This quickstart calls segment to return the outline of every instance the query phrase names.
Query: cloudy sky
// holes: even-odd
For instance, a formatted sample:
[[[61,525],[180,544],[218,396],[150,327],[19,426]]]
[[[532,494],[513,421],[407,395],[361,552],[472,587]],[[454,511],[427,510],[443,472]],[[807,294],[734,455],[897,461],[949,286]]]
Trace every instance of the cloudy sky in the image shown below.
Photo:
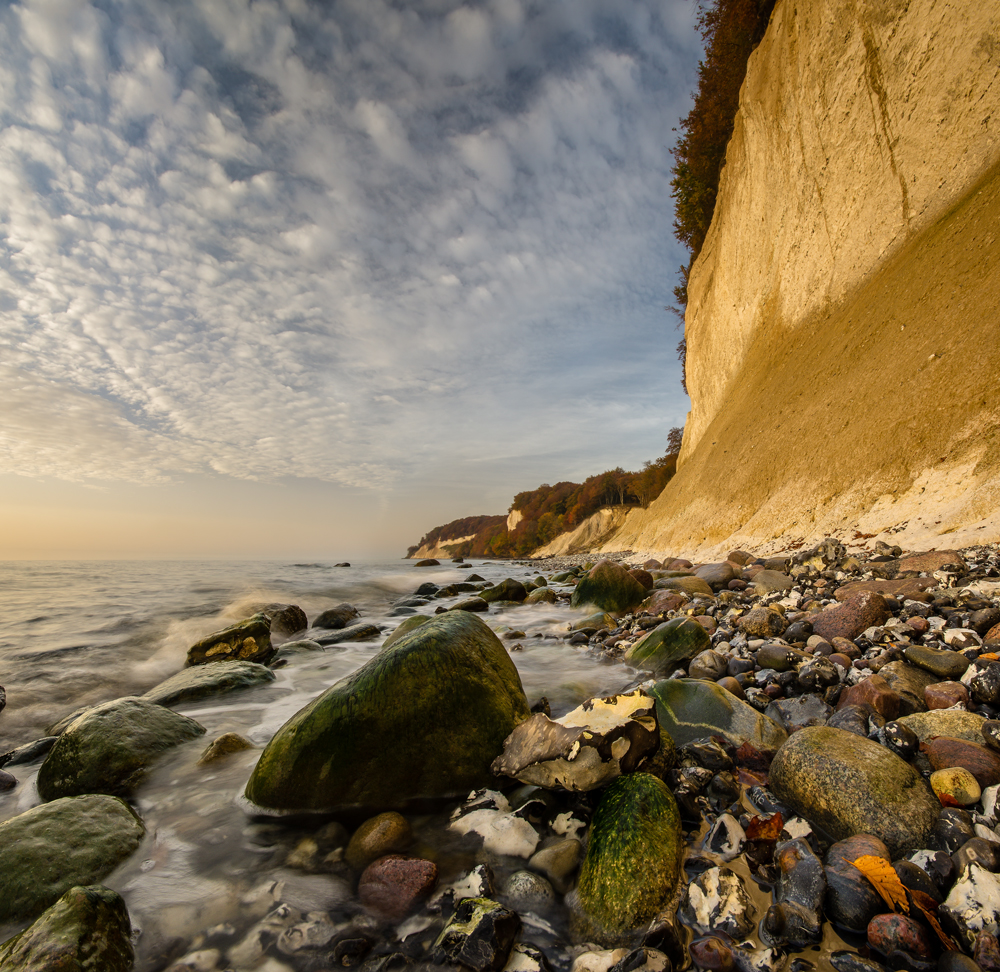
[[[673,351],[680,336],[666,311],[683,253],[671,236],[670,147],[689,102],[699,53],[694,0],[326,0],[26,0],[0,7],[0,556],[220,556],[327,557],[401,553],[427,529],[461,515],[505,512],[515,491],[657,457],[688,408]]]

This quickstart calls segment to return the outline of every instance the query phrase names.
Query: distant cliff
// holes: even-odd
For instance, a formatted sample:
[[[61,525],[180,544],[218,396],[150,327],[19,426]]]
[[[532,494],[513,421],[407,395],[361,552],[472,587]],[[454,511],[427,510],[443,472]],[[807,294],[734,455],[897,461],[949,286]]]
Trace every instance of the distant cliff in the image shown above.
[[[763,40],[751,56],[709,232],[689,277],[686,320],[687,380],[692,401],[676,475],[649,509],[633,511],[602,548],[706,554],[729,544],[752,544],[845,531],[870,534],[890,530],[903,542],[930,547],[945,533],[947,545],[1000,539],[1000,241],[1000,6],[961,0],[778,0]]]

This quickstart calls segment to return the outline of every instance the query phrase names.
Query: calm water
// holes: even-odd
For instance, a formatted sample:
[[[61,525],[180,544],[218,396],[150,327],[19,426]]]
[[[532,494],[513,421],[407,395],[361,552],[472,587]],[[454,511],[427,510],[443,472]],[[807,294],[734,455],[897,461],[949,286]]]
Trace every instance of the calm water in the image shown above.
[[[510,575],[524,580],[538,573],[526,566],[477,562],[467,567],[416,568],[412,562],[354,564],[346,569],[317,563],[115,562],[0,562],[0,680],[7,692],[7,707],[0,715],[0,753],[45,734],[46,728],[79,706],[144,692],[182,668],[189,645],[204,636],[252,613],[254,604],[283,602],[299,604],[310,618],[343,601],[356,605],[364,619],[382,624],[384,637],[402,618],[391,615],[394,601],[429,579],[440,585],[464,579],[473,571],[491,582]],[[299,907],[349,915],[354,905],[346,885],[326,875],[307,875],[283,866],[288,853],[307,832],[249,821],[235,803],[260,752],[239,753],[207,768],[195,764],[207,741],[226,731],[239,731],[261,747],[294,712],[377,653],[382,640],[316,651],[286,652],[275,683],[177,707],[206,727],[207,736],[179,748],[158,764],[133,799],[149,830],[144,845],[104,883],[123,894],[140,933],[136,970],[157,968],[179,941],[199,944],[199,935],[220,924],[242,930],[281,899]],[[590,696],[618,692],[632,677],[622,666],[604,666],[558,638],[576,613],[563,605],[542,605],[492,612],[483,618],[494,627],[505,624],[526,631],[522,650],[512,653],[530,703],[545,694],[557,716]],[[437,858],[444,882],[469,863],[458,849],[441,842],[442,821],[429,818],[412,821],[424,853]],[[7,768],[20,780],[17,788],[0,796],[0,821],[39,803],[34,784],[38,764]],[[420,609],[430,614],[444,600]]]

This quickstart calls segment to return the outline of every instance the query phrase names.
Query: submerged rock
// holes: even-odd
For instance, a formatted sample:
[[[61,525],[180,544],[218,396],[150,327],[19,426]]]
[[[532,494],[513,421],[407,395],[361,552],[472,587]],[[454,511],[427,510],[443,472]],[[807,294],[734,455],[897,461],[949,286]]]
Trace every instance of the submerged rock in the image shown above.
[[[227,692],[268,681],[274,681],[276,676],[268,667],[257,663],[244,661],[222,661],[209,666],[199,666],[182,670],[139,697],[163,706],[171,707],[181,703]]]
[[[704,627],[696,621],[687,617],[673,619],[657,626],[641,638],[627,652],[623,660],[629,665],[659,675],[666,675],[682,664],[689,661],[710,647],[711,639]]]
[[[133,792],[143,779],[149,766],[173,747],[204,734],[205,728],[195,721],[141,697],[125,697],[93,707],[76,719],[56,741],[39,770],[37,780],[38,793],[46,800],[88,793],[102,793],[125,796]]]
[[[739,875],[727,868],[713,867],[703,872],[688,885],[679,912],[684,921],[699,934],[704,935],[721,932],[734,939],[742,939],[752,931],[756,922],[751,898]]]
[[[863,832],[876,836],[896,855],[913,848],[924,846],[936,822],[940,805],[918,772],[894,753],[872,741],[849,732],[827,727],[809,727],[794,733],[778,751],[770,767],[770,786],[778,799],[840,840]]]
[[[476,615],[452,611],[432,619],[382,651],[347,678],[341,680],[292,717],[267,745],[246,787],[246,798],[258,807],[282,811],[305,810],[320,811],[359,806],[378,808],[400,807],[423,798],[459,795],[491,782],[490,765],[517,724],[531,715],[516,669],[496,635]]]
[[[575,588],[571,597],[571,605],[575,607],[592,604],[604,611],[623,612],[641,602],[646,596],[645,588],[620,565],[612,561],[603,560],[596,564],[579,582]]]
[[[131,924],[125,903],[118,893],[102,886],[76,886],[67,891],[29,927],[0,946],[0,972],[117,972],[128,972],[132,967],[134,955],[131,940]]]
[[[505,741],[503,753],[493,763],[492,772],[543,787],[582,791],[595,789],[637,768],[642,761],[658,749],[660,738],[655,713],[655,701],[640,691],[627,694],[589,700],[556,721],[539,712],[519,725]]]
[[[323,611],[313,620],[313,627],[331,630],[336,630],[344,628],[352,621],[361,616],[357,608],[350,604],[345,602],[334,607]]]
[[[242,660],[267,664],[278,651],[270,642],[271,619],[265,614],[256,614],[250,618],[213,633],[191,646],[187,652],[186,667],[224,660]]]
[[[522,922],[516,913],[487,898],[469,898],[460,903],[454,915],[435,943],[432,958],[439,964],[451,961],[480,972],[499,972],[504,968]]]
[[[654,918],[674,892],[679,875],[682,840],[679,812],[674,797],[662,781],[646,773],[633,773],[617,779],[606,789],[593,819],[585,861],[582,867],[577,892],[580,906],[598,940],[614,940]]]
[[[103,878],[136,850],[145,833],[143,823],[124,801],[112,796],[94,794],[60,799],[31,809],[0,824],[0,923],[35,917],[73,886],[90,884]]]

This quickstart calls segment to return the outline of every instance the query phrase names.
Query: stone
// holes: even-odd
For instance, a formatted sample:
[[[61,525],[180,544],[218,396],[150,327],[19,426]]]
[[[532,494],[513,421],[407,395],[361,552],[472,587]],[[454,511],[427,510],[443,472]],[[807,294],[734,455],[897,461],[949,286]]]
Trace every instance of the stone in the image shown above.
[[[363,872],[359,880],[358,895],[361,903],[382,917],[396,921],[400,920],[412,911],[418,903],[430,896],[436,886],[438,875],[437,866],[431,861],[391,854],[373,861]]]
[[[874,742],[851,733],[827,727],[810,727],[793,734],[776,754],[770,768],[770,787],[777,798],[839,840],[862,832],[876,836],[896,855],[912,848],[923,847],[937,819],[939,804],[916,770],[893,753]]]
[[[416,562],[414,566],[419,567],[427,567],[440,566],[440,561],[433,558],[426,558]]]
[[[472,969],[476,972],[499,972],[504,968],[522,922],[516,913],[487,898],[469,898],[463,900],[435,943],[431,958],[437,963],[454,962]]]
[[[934,578],[914,577],[896,580],[878,580],[856,581],[841,585],[834,595],[837,601],[845,601],[855,594],[862,592],[873,592],[903,600],[937,586],[939,582]]]
[[[313,627],[331,630],[343,629],[351,622],[360,617],[360,613],[357,608],[346,602],[322,611],[313,621]]]
[[[967,770],[961,767],[952,767],[937,770],[930,775],[929,784],[944,806],[967,806],[977,803],[981,795],[981,789],[974,776]]]
[[[1000,755],[983,745],[954,737],[936,736],[928,740],[924,745],[924,751],[933,769],[938,770],[954,767],[962,767],[972,774],[981,788],[984,788],[1000,784]]]
[[[492,780],[490,765],[517,724],[531,716],[516,668],[496,635],[475,614],[451,612],[435,617],[381,652],[347,678],[341,680],[296,714],[274,736],[263,753],[246,787],[246,798],[258,807],[276,810],[328,810],[357,806],[398,808],[418,799],[464,794]]]
[[[610,968],[609,972],[671,972],[672,967],[670,959],[665,953],[653,948],[643,946],[630,952]]]
[[[646,597],[645,588],[620,565],[612,561],[602,560],[580,579],[571,596],[571,606],[576,607],[591,604],[605,611],[624,612],[638,604]]]
[[[259,613],[266,614],[271,620],[270,632],[290,636],[309,628],[308,619],[303,609],[298,605],[283,603],[255,604],[249,609],[255,614]]]
[[[572,791],[587,791],[603,786],[624,773],[631,772],[659,748],[660,735],[655,712],[655,700],[640,691],[610,697],[591,699],[559,719],[553,720],[543,713],[537,713],[518,725],[504,742],[503,752],[492,764],[492,772],[549,789],[561,788]]]
[[[508,577],[497,585],[483,589],[478,595],[489,604],[495,601],[513,601],[522,602],[527,598],[528,593],[524,585],[520,581]]]
[[[602,628],[607,628],[612,629],[616,627],[616,622],[613,616],[604,612],[589,615],[571,624],[569,630],[573,632],[578,632],[583,631],[592,633]]]
[[[994,706],[1000,705],[1000,664],[992,660],[984,661],[977,659],[976,663],[969,668],[961,680],[969,689],[971,698],[978,703]]]
[[[970,663],[969,659],[957,651],[939,650],[919,645],[909,645],[903,651],[906,661],[935,675],[938,679],[957,680],[964,674]]]
[[[1000,645],[1000,623],[998,623],[989,628],[983,637],[984,644],[988,646],[995,646]]]
[[[811,616],[814,632],[829,641],[837,636],[852,640],[862,634],[868,628],[884,624],[891,617],[884,596],[876,592],[862,591],[842,602]]]
[[[840,674],[835,664],[836,655],[829,658],[820,656],[801,665],[798,669],[795,681],[804,692],[821,692],[840,683]]]
[[[712,867],[704,871],[687,886],[679,911],[681,919],[699,935],[721,932],[732,938],[741,939],[750,934],[756,923],[752,900],[738,874],[728,868]]]
[[[632,569],[627,572],[641,584],[644,590],[648,591],[654,588],[654,579],[650,573],[644,569]]]
[[[924,743],[934,736],[944,736],[953,737],[976,743],[983,742],[981,728],[985,721],[983,717],[976,713],[958,710],[943,710],[925,711],[902,717],[898,721],[915,732],[920,742]]]
[[[812,660],[812,656],[781,643],[763,644],[758,650],[755,657],[757,667],[764,669],[769,669],[779,672],[789,671],[808,660]]]
[[[788,623],[782,614],[767,607],[755,607],[737,621],[737,627],[749,638],[763,638],[780,637],[784,632]]]
[[[660,615],[679,610],[690,598],[682,592],[666,590],[654,590],[640,605],[642,609],[652,615]]]
[[[267,664],[278,651],[270,642],[271,619],[265,614],[256,614],[250,618],[213,633],[191,646],[187,653],[186,667],[226,660],[241,660]]]
[[[553,604],[557,603],[558,598],[554,591],[546,587],[540,587],[529,593],[525,602],[527,604],[541,604],[539,603]]]
[[[249,750],[254,748],[253,743],[245,737],[235,732],[227,732],[216,738],[203,752],[198,761],[199,765],[206,765],[236,752]]]
[[[899,714],[905,716],[918,712],[925,711],[924,692],[929,685],[935,684],[938,678],[929,672],[903,661],[894,661],[881,667],[878,673],[900,698]]]
[[[703,565],[695,570],[695,576],[707,582],[713,591],[719,591],[726,587],[732,579],[741,579],[738,572],[733,565],[727,562]]]
[[[566,838],[536,851],[527,862],[529,868],[545,876],[560,894],[566,894],[572,885],[572,879],[578,868],[583,855],[583,846],[578,838]]]
[[[571,968],[571,972],[607,972],[630,953],[627,948],[613,948],[615,949],[593,950],[584,952],[576,957]]]
[[[462,599],[447,609],[453,611],[460,611],[481,613],[485,613],[489,611],[489,602],[478,596],[475,595],[470,597]]]
[[[969,700],[969,691],[961,682],[953,681],[944,681],[928,686],[924,692],[924,700],[928,710],[941,709],[947,709],[960,704],[967,704]]]
[[[1000,922],[1000,875],[995,874],[978,864],[973,863],[963,870],[952,887],[945,901],[939,908],[940,913],[949,920],[966,949],[971,950],[979,932],[996,928]]]
[[[919,553],[915,553],[902,558],[898,562],[897,576],[902,577],[924,573],[930,574],[936,571],[951,568],[963,573],[968,569],[959,551],[955,550],[942,550]]]
[[[102,886],[75,886],[67,891],[26,929],[0,945],[0,972],[96,972],[131,972],[134,957],[131,941],[132,928],[126,904],[118,893]]]
[[[405,636],[418,627],[430,620],[430,616],[417,614],[406,618],[387,636],[382,645],[383,649],[388,647]]]
[[[520,809],[512,812],[508,801],[498,791],[482,790],[473,793],[465,804],[453,813],[449,829],[463,835],[472,833],[482,838],[484,848],[488,853],[516,857],[529,858],[534,854],[540,839],[538,833]]]
[[[649,691],[656,700],[657,716],[661,729],[666,731],[678,746],[706,736],[721,735],[738,747],[746,742],[761,751],[775,751],[787,739],[787,733],[784,728],[746,703],[738,699],[716,683],[685,679],[668,679],[657,682]]]
[[[362,622],[330,632],[330,634],[319,636],[315,639],[320,646],[328,646],[345,643],[376,640],[381,637],[381,630],[378,625],[370,622]]]
[[[833,707],[823,701],[818,695],[807,694],[789,699],[779,699],[769,705],[764,714],[782,726],[790,733],[808,726],[825,725],[833,712]]]
[[[660,590],[681,592],[689,596],[704,595],[710,596],[714,593],[710,585],[703,579],[691,575],[685,576],[668,577],[657,579],[655,583],[656,589]]]
[[[817,944],[821,937],[822,908],[826,890],[826,880],[823,866],[805,839],[800,838],[777,843],[773,860],[777,863],[779,879],[775,890],[775,902],[768,910],[762,923],[763,938],[770,944],[799,949]]]
[[[711,639],[703,627],[691,618],[679,617],[658,625],[633,644],[622,659],[633,667],[659,675],[666,675],[711,646]]]
[[[125,697],[95,706],[76,719],[57,740],[39,769],[37,783],[39,795],[45,800],[90,793],[101,793],[124,796],[131,794],[142,781],[149,767],[170,749],[204,734],[205,730],[199,723],[155,703],[138,697]]]
[[[726,675],[728,664],[728,658],[711,649],[706,649],[698,654],[691,660],[688,670],[689,678],[704,679],[711,681],[717,681]]]
[[[878,857],[888,862],[890,858],[888,850],[881,841],[868,835],[859,835],[833,844],[827,852],[825,869],[826,887],[824,906],[827,917],[836,924],[855,933],[864,933],[871,919],[884,910],[883,900],[862,872],[850,862],[865,855]]]
[[[831,728],[841,729],[864,737],[868,737],[870,708],[860,705],[850,704],[836,710],[830,717],[826,724]]]
[[[64,798],[32,808],[0,824],[0,922],[5,923],[33,918],[54,903],[67,891],[77,885],[89,885],[104,878],[137,849],[145,833],[145,828],[136,813],[120,798],[95,793],[82,796]]]
[[[507,880],[503,890],[503,898],[510,907],[519,912],[545,910],[556,902],[554,888],[544,877],[526,870],[520,870],[512,873]]]
[[[770,593],[790,590],[794,585],[794,580],[787,574],[781,571],[766,568],[755,573],[750,583],[757,595],[762,596]]]
[[[934,943],[930,932],[914,919],[902,914],[883,914],[875,917],[869,924],[867,932],[868,943],[875,950],[888,957],[892,957],[901,952],[918,958],[930,959],[935,953]]]
[[[0,766],[7,766],[26,765],[41,759],[51,748],[58,737],[54,735],[42,737],[8,752],[0,756]]]
[[[663,781],[646,773],[637,772],[618,778],[605,790],[593,818],[588,846],[577,889],[580,907],[598,938],[616,938],[651,921],[661,910],[677,886],[683,844],[679,812],[674,797]]]
[[[162,706],[172,707],[182,703],[220,694],[274,680],[276,676],[268,667],[254,662],[240,661],[219,661],[210,666],[199,666],[182,670],[139,697]]]
[[[362,823],[352,836],[345,850],[345,862],[356,871],[362,871],[373,861],[393,852],[405,850],[412,841],[413,837],[409,823],[401,814],[394,812],[386,812],[377,815]]]

